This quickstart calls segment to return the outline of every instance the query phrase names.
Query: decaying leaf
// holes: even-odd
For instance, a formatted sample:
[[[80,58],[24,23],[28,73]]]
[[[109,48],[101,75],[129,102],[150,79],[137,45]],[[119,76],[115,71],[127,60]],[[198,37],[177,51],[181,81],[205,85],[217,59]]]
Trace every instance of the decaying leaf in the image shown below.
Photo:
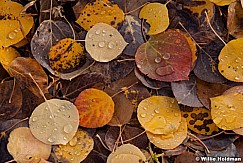
[[[36,84],[36,82],[43,92],[44,92],[48,91],[46,89],[48,81],[48,79],[47,75],[43,69],[36,60],[31,58],[17,57],[17,58],[13,60],[9,66],[8,70],[11,75],[12,76],[18,80],[21,85],[22,86],[28,88],[31,92],[40,97],[40,91]]]
[[[181,154],[182,155],[177,156],[174,163],[182,163],[186,162],[195,163],[203,163],[203,162],[199,160],[200,161],[194,159],[198,156],[198,155],[191,152],[186,151]]]
[[[66,144],[72,139],[76,132],[78,128],[79,120],[79,116],[78,111],[75,105],[68,101],[64,100],[54,99],[50,99],[52,100],[48,100],[36,107],[31,116],[29,120],[29,123],[30,129],[33,135],[39,140],[46,144],[50,144],[52,145],[57,144],[61,144],[65,145]]]
[[[66,38],[61,40],[58,43],[50,48],[49,57],[50,65],[52,69],[57,71],[58,72],[69,72],[71,68],[72,69],[76,68],[77,66],[81,66],[84,64],[85,60],[84,49],[82,45],[78,43],[74,40],[70,38]]]
[[[20,57],[20,55],[17,50],[11,47],[3,48],[2,49],[0,45],[0,62],[3,66],[3,67],[7,72],[8,70],[8,68],[10,64],[15,58]]]
[[[89,30],[94,25],[98,23],[104,23],[114,26],[112,27],[117,27],[119,23],[121,23],[124,19],[124,15],[123,11],[119,8],[117,4],[113,4],[108,0],[97,0],[94,2],[88,3],[82,11],[77,21],[76,22],[86,30]]]
[[[110,154],[107,159],[107,163],[139,163],[141,161],[147,163],[145,155],[142,153],[140,149],[135,146],[131,144],[124,144],[117,148],[115,152]]]
[[[241,118],[243,115],[243,107],[242,109],[243,102],[242,104],[243,99],[243,95],[238,93],[228,93],[230,94],[221,95],[216,97],[210,98],[211,102],[211,112],[212,118],[215,124],[220,128],[226,130],[231,130],[243,127],[243,119]]]
[[[236,82],[243,82],[243,65],[241,64],[243,59],[241,55],[243,54],[242,50],[243,48],[243,38],[239,38],[239,39],[232,40],[224,46],[220,53],[219,57],[219,62],[218,67],[219,71],[223,76],[229,80]]]
[[[51,145],[45,144],[34,137],[31,133],[29,128],[25,127],[20,127],[15,129],[11,132],[8,140],[9,142],[7,146],[9,152],[13,157],[15,161],[22,163],[37,163],[42,159],[43,159],[47,160],[49,157],[51,153]]]
[[[23,39],[28,33],[32,27],[34,23],[32,16],[30,15],[24,14],[26,13],[21,14],[22,9],[23,11],[23,6],[19,3],[8,0],[0,0],[0,5],[1,3],[0,10],[0,26],[1,28],[0,41],[4,47],[7,47],[16,43],[17,43]]]
[[[9,81],[4,81],[0,83],[0,120],[12,118],[13,117],[17,114],[20,109],[22,105],[22,93],[20,87],[15,83],[16,81],[11,80]]]
[[[152,96],[146,99],[145,99],[139,103],[137,111],[137,116],[140,123],[145,129],[145,130],[150,132],[154,134],[169,134],[177,130],[180,124],[181,120],[181,113],[178,105],[175,99],[165,96]]]
[[[177,30],[168,30],[165,32],[163,32],[157,35],[152,35],[148,42],[144,43],[139,47],[135,56],[135,60],[138,68],[143,73],[149,77],[161,81],[165,81],[172,82],[170,81],[188,80],[188,76],[192,66],[192,54],[191,49],[186,39],[182,33]]]
[[[93,59],[100,62],[108,62],[114,59],[119,55],[120,55],[127,44],[121,35],[116,29],[109,25],[104,23],[97,23],[89,30],[86,36],[85,41],[86,41],[85,46],[86,49]]]
[[[228,5],[233,2],[237,0],[209,0],[219,6],[223,6]]]
[[[93,139],[84,131],[79,129],[73,138],[65,145],[59,145],[58,147],[54,148],[54,152],[58,159],[59,160],[63,162],[78,163],[79,163],[85,159],[91,151],[93,149],[94,143]]]
[[[180,124],[179,128],[175,131],[172,132],[168,134],[154,134],[148,131],[146,131],[146,133],[149,139],[153,144],[159,148],[164,149],[173,149],[180,145],[186,138],[187,136],[187,123],[185,118],[182,118]]]
[[[142,8],[140,12],[139,17],[140,18],[146,19],[146,23],[147,21],[150,25],[150,28],[148,32],[149,35],[154,35],[162,32],[166,30],[169,25],[169,21],[168,10],[166,6],[166,5],[159,3],[149,3]]]
[[[181,104],[193,107],[201,107],[203,106],[201,102],[199,100],[197,96],[196,81],[196,80],[195,76],[191,75],[189,80],[182,81],[176,82],[172,82],[171,85],[173,93],[179,104]]]
[[[69,80],[83,73],[85,73],[83,69],[87,68],[90,63],[87,59],[86,62],[81,68],[79,67],[71,72],[67,73],[57,73],[52,69],[50,65],[49,54],[50,48],[54,45],[55,45],[61,40],[65,38],[72,38],[79,39],[79,35],[73,32],[72,28],[66,23],[62,21],[45,20],[40,24],[35,33],[31,41],[31,51],[33,55],[37,62],[44,67],[50,72],[54,75],[59,77],[63,79],[69,79]]]
[[[211,112],[205,108],[202,107],[198,108],[193,108],[185,107],[181,109],[182,111],[182,115],[185,119],[186,118],[188,128],[193,131],[199,134],[206,135],[210,135],[219,131],[219,129],[213,121],[212,119]]]
[[[230,4],[228,8],[227,26],[229,33],[230,34],[237,38],[242,38],[243,36],[243,26],[242,28],[243,20],[243,15],[242,8],[243,8],[241,3],[239,2],[234,2]]]
[[[112,118],[114,111],[114,103],[111,97],[103,91],[97,89],[91,88],[85,90],[81,92],[75,101],[75,104],[79,112],[80,119],[79,124],[80,126],[90,128],[96,128],[101,127],[107,124]]]
[[[124,50],[123,53],[127,55],[134,56],[136,53],[136,51],[141,44],[144,43],[144,39],[141,33],[145,31],[142,31],[141,23],[142,21],[137,17],[131,15],[127,15],[126,14],[125,19],[121,28],[119,31],[124,38],[124,40],[128,43],[129,43]]]

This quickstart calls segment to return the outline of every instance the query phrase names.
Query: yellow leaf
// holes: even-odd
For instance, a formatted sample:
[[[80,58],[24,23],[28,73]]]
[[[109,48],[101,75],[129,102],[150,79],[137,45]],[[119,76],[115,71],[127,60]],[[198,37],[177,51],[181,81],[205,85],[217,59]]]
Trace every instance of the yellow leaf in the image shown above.
[[[63,160],[74,163],[79,163],[85,159],[94,147],[94,142],[92,138],[86,132],[79,129],[75,135],[69,142],[68,144],[64,145],[59,145],[54,151],[59,160],[65,159]]]
[[[170,134],[166,135],[160,134],[154,134],[150,132],[147,131],[146,133],[149,139],[153,144],[159,148],[164,149],[173,149],[180,145],[186,138],[187,136],[187,124],[186,119],[182,118],[179,128],[174,132]]]
[[[223,6],[228,5],[233,2],[237,0],[209,0],[219,6]]]
[[[0,41],[2,41],[3,46],[6,47],[17,43],[23,39],[28,33],[32,27],[34,23],[32,16],[28,15],[27,16],[24,12],[22,15],[21,11],[22,11],[24,7],[20,4],[9,0],[0,0],[0,17],[4,17],[0,20],[1,33],[0,31]]]
[[[150,3],[143,7],[140,12],[139,17],[140,18],[146,19],[146,22],[150,24],[150,28],[148,32],[148,34],[153,35],[160,33],[166,30],[169,25],[168,9],[167,9],[166,5],[159,3]]]
[[[182,115],[187,121],[187,125],[189,129],[199,134],[206,135],[210,135],[214,132],[220,131],[219,130],[219,129],[213,121],[211,116],[211,112],[207,109],[205,108],[196,108],[184,107],[186,108],[182,108]]]
[[[243,107],[242,109],[243,103],[243,95],[238,93],[228,93],[230,94],[226,94],[211,98],[210,97],[211,103],[211,112],[212,118],[215,124],[220,128],[226,130],[231,130],[243,127],[243,118],[242,120],[243,114]]]
[[[168,134],[177,130],[180,124],[181,120],[181,113],[178,105],[175,99],[165,96],[153,96],[146,99],[145,99],[139,103],[137,111],[137,116],[140,123],[145,129],[145,130],[150,132],[154,134]]]
[[[8,70],[8,68],[10,64],[15,58],[20,57],[20,53],[19,55],[18,51],[11,47],[3,48],[0,47],[0,62],[3,66],[3,67],[7,72]]]
[[[85,6],[76,22],[86,30],[89,30],[94,25],[98,23],[104,23],[114,26],[112,27],[117,27],[119,23],[121,23],[124,19],[124,15],[123,11],[119,8],[117,4],[113,4],[108,0],[96,0],[95,2],[89,3]]]
[[[81,62],[85,60],[85,56],[83,52],[84,49],[82,45],[78,43],[74,40],[70,38],[67,38],[60,40],[56,45],[52,46],[49,52],[49,55],[50,65],[52,69],[57,71],[60,72],[65,72],[78,66],[82,63]]]
[[[229,80],[237,82],[243,82],[243,67],[242,63],[243,59],[242,54],[243,56],[243,38],[239,38],[231,41],[224,46],[220,53],[219,57],[219,62],[218,67],[219,71],[223,76]]]

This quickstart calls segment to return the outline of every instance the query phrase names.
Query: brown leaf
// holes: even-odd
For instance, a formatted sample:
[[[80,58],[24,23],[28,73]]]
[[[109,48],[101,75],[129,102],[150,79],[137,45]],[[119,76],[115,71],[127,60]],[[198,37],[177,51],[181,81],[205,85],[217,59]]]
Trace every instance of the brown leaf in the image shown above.
[[[9,119],[13,117],[17,114],[20,109],[22,105],[22,93],[20,88],[16,82],[17,81],[11,80],[9,81],[4,81],[1,83],[0,84],[0,119]]]
[[[47,87],[48,79],[48,78],[45,72],[42,68],[37,61],[31,58],[18,57],[13,61],[12,61],[9,67],[9,71],[12,76],[16,78],[19,83],[20,83],[21,87],[25,87],[29,89],[32,93],[39,97],[41,96],[39,88],[36,86],[38,85],[44,93],[47,92],[46,87]]]

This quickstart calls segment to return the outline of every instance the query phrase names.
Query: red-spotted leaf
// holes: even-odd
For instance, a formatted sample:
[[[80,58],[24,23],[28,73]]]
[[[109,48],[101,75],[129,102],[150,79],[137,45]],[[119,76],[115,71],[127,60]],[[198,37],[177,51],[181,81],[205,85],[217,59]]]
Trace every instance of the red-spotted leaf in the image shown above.
[[[190,72],[192,65],[192,54],[191,49],[186,39],[180,31],[176,30],[169,30],[159,34],[151,36],[148,42],[144,43],[138,49],[135,58],[137,66],[141,72],[145,74],[149,77],[161,81],[165,81],[172,82],[170,81],[188,80],[188,76]]]

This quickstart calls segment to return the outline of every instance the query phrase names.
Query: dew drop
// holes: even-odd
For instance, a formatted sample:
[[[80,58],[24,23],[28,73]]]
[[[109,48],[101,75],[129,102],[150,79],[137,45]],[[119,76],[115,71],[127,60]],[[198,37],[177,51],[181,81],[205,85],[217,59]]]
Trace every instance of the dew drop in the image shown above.
[[[16,36],[16,32],[12,31],[14,32],[10,32],[8,35],[9,40],[10,39],[14,39]]]
[[[176,44],[180,44],[181,42],[181,40],[180,39],[176,39],[175,42]]]
[[[106,30],[102,30],[103,33],[106,33]]]
[[[174,69],[171,65],[167,65],[167,66],[160,67],[155,70],[156,74],[158,74],[160,76],[170,75],[170,74],[174,73]]]
[[[143,118],[147,117],[146,116],[146,114],[144,113],[139,115]]]
[[[55,136],[51,136],[48,138],[48,142],[52,143],[55,142],[56,138]]]
[[[163,59],[168,60],[170,57],[170,53],[165,53],[162,57]]]
[[[140,70],[142,67],[142,66],[138,64],[137,65],[137,66]]]
[[[241,79],[237,76],[233,79],[237,80]]]
[[[19,32],[19,29],[15,29],[14,32],[17,32],[15,33]]]
[[[115,45],[115,43],[113,42],[109,42],[108,44],[108,48],[113,49]]]
[[[73,126],[70,124],[66,125],[65,125],[63,129],[65,133],[69,133],[73,131]]]
[[[156,57],[155,59],[155,63],[160,63],[162,59],[160,58],[162,57]]]
[[[67,137],[64,136],[63,139],[66,140],[67,140]]]
[[[54,132],[58,130],[59,129],[55,128],[53,130]]]
[[[143,107],[144,110],[147,110],[147,107]]]
[[[91,38],[92,38],[93,34],[89,34],[88,37]]]
[[[158,114],[159,112],[160,114],[160,110],[156,109],[153,111]]]
[[[32,120],[34,122],[35,122],[39,119],[37,117],[33,117]]]
[[[101,13],[103,16],[106,12],[105,11],[101,11]]]
[[[72,138],[69,142],[69,143],[71,146],[75,146],[77,143],[77,137]]]
[[[174,113],[174,116],[177,117],[180,115],[178,113]]]
[[[235,61],[237,63],[239,63],[241,60],[240,56],[239,58],[238,56]]]
[[[101,42],[100,43],[99,41],[98,46],[102,48],[105,47],[105,42],[103,41]]]
[[[100,34],[100,30],[96,30],[95,33],[95,34],[99,35]]]

